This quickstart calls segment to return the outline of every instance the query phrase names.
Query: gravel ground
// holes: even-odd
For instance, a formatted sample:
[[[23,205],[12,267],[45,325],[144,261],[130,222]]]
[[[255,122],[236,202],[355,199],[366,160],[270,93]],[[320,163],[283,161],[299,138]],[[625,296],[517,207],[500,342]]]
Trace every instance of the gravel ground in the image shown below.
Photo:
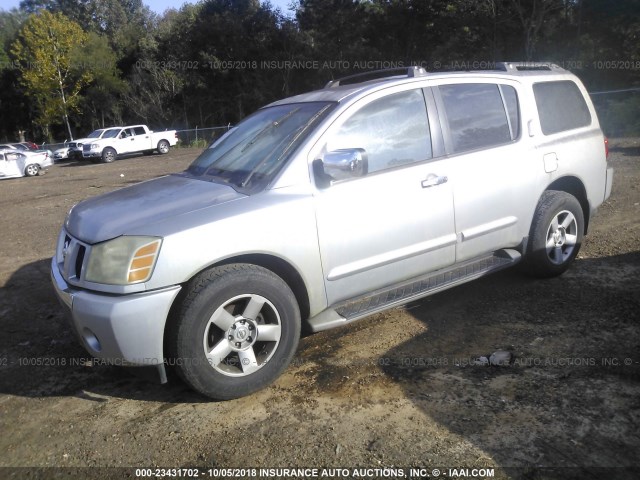
[[[76,470],[49,469],[45,467],[112,467],[81,470],[83,476],[136,478],[135,467],[169,467],[232,468],[369,468],[360,472],[364,477],[384,476],[384,468],[423,468],[423,478],[439,469],[444,477],[464,477],[460,468],[494,468],[494,478],[637,478],[640,474],[640,325],[640,139],[613,140],[610,161],[616,169],[613,195],[598,211],[577,262],[563,277],[541,281],[524,277],[512,269],[335,330],[303,338],[293,364],[275,384],[248,398],[214,403],[192,392],[176,378],[164,386],[146,382],[125,369],[92,363],[72,335],[50,285],[48,269],[57,235],[68,208],[82,199],[185,168],[199,151],[192,149],[176,149],[166,156],[133,157],[102,165],[71,163],[55,165],[44,176],[0,181],[0,329],[0,477],[71,478]],[[474,359],[498,350],[510,351],[515,360],[509,367],[474,365]]]

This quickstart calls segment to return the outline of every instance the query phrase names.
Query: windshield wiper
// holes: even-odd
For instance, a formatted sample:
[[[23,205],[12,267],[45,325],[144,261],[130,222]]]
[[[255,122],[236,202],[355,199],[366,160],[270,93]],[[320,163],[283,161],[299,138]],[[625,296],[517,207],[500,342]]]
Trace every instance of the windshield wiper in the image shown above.
[[[285,149],[278,158],[278,162],[287,154],[292,145],[305,129],[314,123],[316,119],[320,117],[331,105],[326,105],[309,120],[303,124],[285,138],[277,145],[262,159],[258,165],[253,168],[240,184],[243,188],[247,186],[253,177],[258,171],[268,160],[274,151],[275,152],[281,144],[293,138]],[[287,117],[286,114],[283,118]]]
[[[275,121],[267,125],[261,130],[242,148],[241,153],[243,153],[254,144],[268,131],[275,127],[278,127],[294,114],[301,109],[299,107],[292,110]]]

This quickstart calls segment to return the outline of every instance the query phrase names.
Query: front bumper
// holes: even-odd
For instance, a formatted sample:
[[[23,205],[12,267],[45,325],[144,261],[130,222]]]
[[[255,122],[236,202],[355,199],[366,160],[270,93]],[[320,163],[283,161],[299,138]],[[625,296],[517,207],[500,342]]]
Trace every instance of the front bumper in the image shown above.
[[[51,278],[57,295],[71,320],[73,328],[85,349],[92,355],[115,365],[130,366],[162,366],[164,361],[163,350],[164,330],[169,311],[181,287],[175,286],[149,292],[125,295],[117,295],[101,294],[74,288],[68,285],[62,276],[54,257],[51,264]]]

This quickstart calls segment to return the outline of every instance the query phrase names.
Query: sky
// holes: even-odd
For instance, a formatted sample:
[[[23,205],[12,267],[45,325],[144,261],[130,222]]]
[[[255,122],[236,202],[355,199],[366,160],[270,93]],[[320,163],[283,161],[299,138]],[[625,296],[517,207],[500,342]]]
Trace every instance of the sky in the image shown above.
[[[188,3],[183,0],[144,0],[142,1],[151,8],[154,12],[161,14],[168,8],[179,8],[183,3]],[[288,8],[289,3],[291,3],[291,0],[271,0],[272,5],[280,8],[284,14],[290,15]],[[14,7],[18,7],[20,3],[20,0],[0,0],[0,8],[8,10]],[[187,2],[190,3],[194,2]]]

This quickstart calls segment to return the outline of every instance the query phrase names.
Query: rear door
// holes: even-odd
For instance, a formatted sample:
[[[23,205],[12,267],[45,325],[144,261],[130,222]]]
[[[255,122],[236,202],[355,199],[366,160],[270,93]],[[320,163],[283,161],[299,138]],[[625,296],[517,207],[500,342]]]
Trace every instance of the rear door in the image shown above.
[[[24,176],[24,170],[26,166],[24,159],[24,155],[17,151],[4,151],[4,159],[2,167],[4,176],[9,177],[15,177]]]
[[[151,138],[150,134],[146,131],[144,127],[140,126],[136,126],[131,129],[133,132],[133,148],[136,149],[131,151],[142,151],[151,149]]]
[[[455,207],[455,227],[458,237],[456,262],[461,262],[500,249],[519,245],[528,232],[530,211],[537,201],[536,162],[532,148],[528,148],[528,139],[523,139],[518,93],[519,83],[506,81],[469,80],[452,82],[444,80],[434,90],[442,123],[446,148],[450,161],[449,167]]]
[[[329,130],[322,141],[322,153],[355,148],[364,150],[368,159],[368,173],[362,177],[335,182],[315,190],[315,200],[319,243],[328,299],[331,304],[420,275],[425,272],[451,265],[455,259],[454,213],[451,186],[447,181],[447,159],[434,159],[434,144],[437,152],[441,147],[439,128],[429,122],[423,89],[412,89],[389,94],[379,92],[351,107]],[[435,106],[431,97],[430,105],[435,113]]]

